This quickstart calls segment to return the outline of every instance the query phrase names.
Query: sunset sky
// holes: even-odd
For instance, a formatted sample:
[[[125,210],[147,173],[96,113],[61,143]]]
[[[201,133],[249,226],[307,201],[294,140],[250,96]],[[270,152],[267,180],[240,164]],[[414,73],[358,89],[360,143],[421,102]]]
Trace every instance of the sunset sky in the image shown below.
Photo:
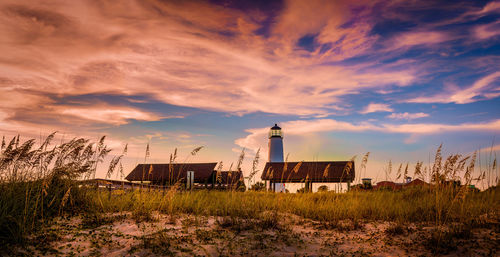
[[[143,160],[146,143],[151,142],[151,156],[148,162],[168,162],[169,155],[177,146],[180,161],[223,161],[226,170],[235,161],[242,148],[248,149],[243,169],[246,174],[256,150],[261,147],[261,165],[267,160],[267,131],[276,122],[284,129],[284,147],[290,161],[311,160],[347,160],[371,151],[367,175],[381,181],[384,167],[390,160],[395,164],[410,162],[411,174],[416,160],[428,161],[440,144],[444,144],[444,152],[469,154],[484,147],[482,154],[487,157],[491,147],[500,151],[500,1],[416,1],[159,1],[149,0],[107,1],[40,1],[0,0],[0,135],[39,138],[57,130],[65,140],[79,135],[94,139],[107,134],[109,145],[117,155],[125,144],[129,143],[129,152],[125,161],[126,173]],[[186,157],[196,146],[205,146],[196,157]]]

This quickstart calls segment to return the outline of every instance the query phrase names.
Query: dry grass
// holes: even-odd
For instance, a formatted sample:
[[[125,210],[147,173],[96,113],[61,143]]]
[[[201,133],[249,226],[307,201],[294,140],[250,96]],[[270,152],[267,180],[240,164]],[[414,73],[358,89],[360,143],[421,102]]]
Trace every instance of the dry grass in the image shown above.
[[[415,168],[415,175],[432,181],[432,186],[410,188],[399,192],[385,191],[353,191],[346,193],[327,192],[295,194],[260,192],[181,191],[178,184],[167,191],[118,191],[112,194],[92,188],[79,186],[78,179],[94,177],[97,166],[109,152],[104,143],[104,138],[94,144],[85,139],[73,139],[68,142],[49,147],[53,134],[36,148],[34,139],[21,144],[18,136],[7,143],[2,144],[0,159],[0,242],[5,251],[11,245],[23,245],[27,237],[36,234],[56,217],[82,217],[82,224],[85,228],[98,227],[115,222],[125,216],[115,215],[110,219],[105,216],[111,213],[128,213],[137,224],[159,221],[159,215],[168,215],[171,223],[176,223],[176,217],[186,214],[207,217],[218,217],[218,228],[238,235],[252,230],[262,234],[266,230],[272,230],[283,239],[287,233],[293,234],[280,217],[284,215],[294,215],[304,220],[312,220],[324,228],[348,231],[362,229],[365,222],[394,222],[394,226],[385,230],[385,234],[393,236],[405,235],[409,231],[404,227],[409,223],[423,223],[433,227],[432,233],[424,241],[436,254],[454,250],[458,241],[471,236],[470,231],[477,228],[488,228],[497,230],[500,222],[500,192],[496,186],[479,193],[466,187],[474,181],[479,182],[498,174],[496,160],[492,158],[493,165],[487,165],[486,170],[479,166],[479,176],[475,176],[476,164],[476,153],[470,156],[452,155],[443,159],[440,146],[435,155],[434,163],[426,167],[419,161]],[[181,243],[185,239],[174,237],[162,230],[144,236],[140,247],[159,249],[165,254],[171,254],[172,245],[168,245],[166,241]],[[117,166],[122,173],[120,161],[126,150],[121,155],[112,159],[108,175],[112,174]],[[200,239],[210,240],[205,232],[199,232]],[[460,180],[464,186],[456,186],[449,180]],[[366,153],[362,163],[364,171],[368,157]],[[408,167],[402,172],[400,167],[398,173],[408,175]],[[258,156],[254,162],[253,176],[258,162]],[[243,151],[236,166],[241,165]],[[175,161],[177,153],[171,156],[171,162]],[[58,238],[57,233],[47,238]],[[431,244],[440,246],[432,249]],[[193,155],[201,149],[197,147]],[[229,253],[227,249],[220,252]],[[388,174],[392,168],[391,162]]]
[[[88,139],[76,138],[69,141],[52,147],[50,144],[54,137],[53,133],[41,143],[39,147],[35,147],[35,139],[29,140],[21,144],[18,136],[13,138],[8,144],[3,140],[0,149],[0,189],[2,193],[0,197],[0,242],[2,246],[7,246],[11,243],[22,243],[25,236],[35,230],[47,220],[59,215],[81,212],[88,202],[88,198],[77,185],[76,180],[80,178],[88,178],[95,175],[97,164],[102,161],[109,151],[104,143],[104,136],[98,143],[90,143]]]

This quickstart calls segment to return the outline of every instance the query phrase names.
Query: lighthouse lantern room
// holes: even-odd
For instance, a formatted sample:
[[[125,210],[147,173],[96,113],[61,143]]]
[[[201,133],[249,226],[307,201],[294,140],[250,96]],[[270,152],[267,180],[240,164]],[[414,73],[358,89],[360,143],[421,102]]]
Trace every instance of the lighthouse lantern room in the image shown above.
[[[281,128],[276,124],[269,130],[269,157],[268,161],[272,163],[280,162],[284,162],[283,143],[283,134]],[[277,192],[285,192],[285,185],[280,180],[280,183],[270,182],[269,185],[269,190]]]

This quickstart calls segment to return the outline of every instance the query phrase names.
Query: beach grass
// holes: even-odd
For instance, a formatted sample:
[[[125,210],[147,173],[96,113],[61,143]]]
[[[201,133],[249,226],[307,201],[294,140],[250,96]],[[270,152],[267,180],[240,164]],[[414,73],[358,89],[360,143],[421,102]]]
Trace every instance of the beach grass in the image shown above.
[[[20,143],[19,136],[6,143],[4,139],[1,146],[0,173],[0,244],[4,247],[11,245],[23,245],[28,237],[55,218],[81,216],[85,224],[97,226],[115,221],[108,218],[112,214],[131,213],[133,219],[139,222],[155,220],[157,214],[166,214],[173,218],[177,215],[191,214],[197,216],[212,216],[227,219],[232,226],[242,227],[240,220],[253,220],[259,227],[272,228],[278,224],[280,215],[294,215],[300,218],[316,221],[327,227],[339,227],[342,221],[348,220],[353,224],[370,221],[389,221],[397,224],[426,223],[436,227],[436,233],[432,240],[444,240],[452,233],[463,235],[469,229],[477,227],[498,227],[500,219],[500,191],[498,186],[479,192],[468,187],[472,179],[471,174],[474,168],[475,156],[452,155],[444,159],[441,155],[441,146],[436,153],[434,162],[428,170],[430,186],[407,188],[399,191],[379,190],[353,190],[342,194],[330,191],[313,193],[275,193],[260,191],[217,191],[213,190],[183,191],[178,186],[157,190],[150,189],[118,190],[110,191],[83,185],[80,180],[94,177],[97,166],[110,151],[104,144],[104,137],[94,143],[82,138],[51,146],[52,134],[36,148],[34,139]],[[108,172],[113,174],[115,167],[120,167],[120,157],[115,157]],[[459,186],[447,182],[460,176],[465,185]],[[395,227],[386,233],[403,233],[403,227]],[[495,174],[497,168],[495,159],[490,169],[489,173]],[[424,173],[420,170],[414,172]]]
[[[178,192],[168,197],[164,191],[125,191],[120,194],[114,194],[110,197],[107,191],[88,191],[88,200],[102,213],[140,210],[144,212],[153,211],[174,215],[180,213],[209,216],[226,216],[242,218],[258,218],[263,213],[273,212],[293,214],[304,218],[327,222],[336,222],[340,220],[349,219],[407,222],[436,222],[436,217],[440,216],[441,224],[454,222],[471,223],[477,224],[486,222],[485,217],[498,217],[500,208],[500,190],[490,190],[482,192],[471,192],[461,199],[457,199],[457,192],[451,188],[440,193],[438,203],[435,190],[416,187],[400,191],[353,191],[346,193],[325,192],[317,193],[279,194],[267,192],[239,192],[209,191],[205,190],[190,192]]]

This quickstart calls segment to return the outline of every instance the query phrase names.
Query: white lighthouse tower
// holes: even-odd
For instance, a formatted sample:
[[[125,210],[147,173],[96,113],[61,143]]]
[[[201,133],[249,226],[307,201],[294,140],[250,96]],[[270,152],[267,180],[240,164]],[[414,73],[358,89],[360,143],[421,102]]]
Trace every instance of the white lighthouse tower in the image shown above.
[[[269,162],[284,162],[283,143],[283,134],[281,128],[276,124],[270,129],[269,134]],[[273,188],[275,192],[285,192],[285,187],[284,183],[280,182],[279,183],[275,183],[274,188],[271,181],[270,183],[271,183],[270,187]]]

